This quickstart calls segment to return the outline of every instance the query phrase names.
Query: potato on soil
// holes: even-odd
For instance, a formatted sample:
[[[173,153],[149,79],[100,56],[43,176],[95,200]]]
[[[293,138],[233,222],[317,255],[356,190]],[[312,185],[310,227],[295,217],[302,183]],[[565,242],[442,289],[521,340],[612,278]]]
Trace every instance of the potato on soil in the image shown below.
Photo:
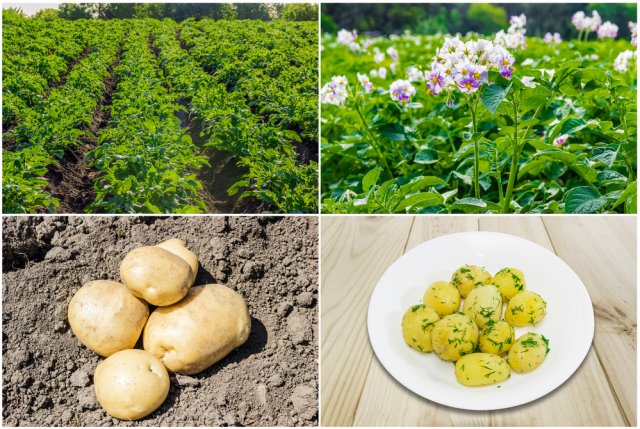
[[[448,282],[438,281],[431,284],[425,292],[423,298],[423,303],[435,310],[439,317],[443,317],[452,314],[457,311],[460,305],[460,294],[457,288]]]
[[[467,315],[482,329],[488,321],[496,321],[500,319],[502,314],[502,298],[500,293],[494,285],[486,285],[482,284],[475,287],[468,295],[463,304],[463,313]]]
[[[133,348],[138,340],[149,315],[149,311],[147,303],[133,295],[122,283],[105,280],[90,281],[77,291],[70,301],[68,308],[68,319],[72,331],[85,346],[102,356],[109,356],[121,350]]]
[[[134,249],[126,255],[120,266],[120,273],[122,281],[131,290],[133,294],[144,299],[151,304],[157,306],[166,306],[177,302],[186,295],[193,283],[195,276],[193,269],[194,258],[184,259],[181,255],[188,257],[187,250],[180,250],[180,246],[171,241],[160,244],[165,247],[153,246],[147,246]],[[197,258],[194,267],[197,271]],[[182,252],[180,255],[173,252]],[[167,251],[167,247],[173,249]]]
[[[456,361],[462,356],[473,352],[477,344],[479,334],[477,326],[469,317],[463,314],[456,313],[445,317],[435,324],[431,336],[433,350],[441,359],[449,361]]]
[[[536,293],[529,291],[525,291],[517,294],[509,301],[505,314],[505,319],[510,325],[520,327],[530,325],[535,325],[542,321],[546,314],[546,303],[542,297]]]
[[[407,344],[411,347],[422,352],[428,352],[432,351],[431,334],[435,323],[440,319],[437,313],[431,308],[423,304],[419,304],[411,307],[406,311],[402,321],[402,326],[403,336]]]
[[[493,384],[500,382],[510,377],[510,368],[508,362],[498,355],[486,353],[472,353],[461,357],[455,364],[455,372],[457,380],[462,384],[468,386],[481,386]]]
[[[494,284],[500,291],[505,301],[509,301],[514,295],[525,290],[526,284],[523,273],[519,269],[513,268],[502,268],[491,280],[491,284]]]
[[[145,327],[143,337],[144,349],[160,358],[169,371],[176,373],[193,374],[201,372],[221,359],[234,349],[244,343],[249,336],[251,324],[249,313],[244,299],[237,293],[228,287],[217,284],[192,287],[186,297],[176,304],[166,307],[159,307],[151,315]]]
[[[529,372],[538,367],[544,360],[550,350],[548,346],[549,342],[544,336],[536,333],[529,332],[519,337],[511,348],[508,355],[508,361],[514,371],[521,373]]]
[[[462,298],[466,298],[467,296],[476,285],[489,283],[491,276],[483,267],[464,265],[454,272],[451,280],[451,284],[457,287]]]
[[[480,334],[479,341],[479,347],[482,352],[501,355],[509,351],[515,340],[515,335],[513,327],[503,320],[492,322],[488,322],[484,327]]]
[[[199,265],[198,262],[197,255],[189,250],[186,246],[185,242],[179,239],[170,239],[163,242],[156,245],[156,246],[168,251],[180,257],[186,261],[190,266],[192,270],[192,277],[191,283],[193,284],[197,275]]]
[[[95,392],[99,403],[111,416],[123,420],[135,420],[143,418],[157,409],[165,400],[169,392],[170,382],[167,370],[159,359],[146,351],[137,349],[118,351],[97,366],[94,376]]]

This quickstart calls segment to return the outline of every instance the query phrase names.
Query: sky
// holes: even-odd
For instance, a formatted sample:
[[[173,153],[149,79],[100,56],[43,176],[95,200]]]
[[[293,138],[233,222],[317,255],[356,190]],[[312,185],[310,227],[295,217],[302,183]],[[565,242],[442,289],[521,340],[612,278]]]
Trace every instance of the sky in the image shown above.
[[[31,15],[42,9],[52,8],[57,9],[61,2],[52,2],[50,3],[3,3],[3,8],[10,8],[12,7],[17,8],[21,8],[26,15]]]

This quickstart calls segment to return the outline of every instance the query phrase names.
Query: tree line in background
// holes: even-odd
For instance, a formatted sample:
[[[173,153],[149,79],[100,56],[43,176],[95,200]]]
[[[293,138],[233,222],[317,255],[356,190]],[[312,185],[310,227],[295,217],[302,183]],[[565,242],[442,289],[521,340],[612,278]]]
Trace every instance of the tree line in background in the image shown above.
[[[180,21],[190,18],[201,19],[205,18],[234,20],[235,19],[246,19],[269,20],[280,19],[294,21],[310,21],[317,20],[318,9],[317,5],[309,3],[293,3],[289,4],[273,3],[268,4],[260,3],[63,3],[56,9],[43,9],[34,14],[35,18],[52,19],[59,18],[72,20],[81,19],[90,19],[169,18]]]
[[[451,33],[464,33],[472,31],[484,34],[492,34],[509,26],[509,16],[524,13],[527,17],[527,35],[541,36],[548,32],[558,32],[564,38],[575,36],[576,30],[571,24],[571,17],[576,12],[597,10],[604,21],[609,20],[620,26],[619,38],[629,38],[628,21],[637,21],[636,3],[555,3],[551,4],[527,3],[493,4],[484,3],[450,4],[433,3],[415,4],[393,4],[386,3],[364,4],[347,4],[331,3],[322,5],[322,32],[334,33],[342,28],[355,29],[361,32],[372,32],[386,34],[402,33],[406,29],[418,34]]]

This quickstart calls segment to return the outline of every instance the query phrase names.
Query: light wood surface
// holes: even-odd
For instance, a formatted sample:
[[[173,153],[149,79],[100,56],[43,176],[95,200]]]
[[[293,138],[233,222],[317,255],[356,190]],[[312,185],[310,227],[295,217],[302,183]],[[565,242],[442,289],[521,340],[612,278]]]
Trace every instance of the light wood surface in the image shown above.
[[[446,216],[396,217],[323,217],[321,221],[322,239],[321,295],[321,426],[637,426],[636,347],[636,217],[615,216],[501,217]],[[502,232],[520,236],[548,248],[568,263],[584,282],[593,301],[596,318],[596,330],[592,347],[583,364],[569,380],[553,392],[531,403],[505,410],[486,412],[463,411],[439,405],[410,392],[392,378],[373,355],[366,329],[367,306],[373,289],[385,269],[407,251],[425,241],[448,233],[477,230]]]

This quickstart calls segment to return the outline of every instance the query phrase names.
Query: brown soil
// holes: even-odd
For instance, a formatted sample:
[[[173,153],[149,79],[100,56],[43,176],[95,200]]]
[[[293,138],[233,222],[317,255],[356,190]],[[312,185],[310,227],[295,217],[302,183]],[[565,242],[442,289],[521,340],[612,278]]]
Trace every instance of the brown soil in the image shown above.
[[[318,253],[317,220],[312,217],[132,217],[32,217],[3,218],[3,424],[7,426],[225,426],[229,425],[298,426],[317,425],[318,357],[317,333]],[[95,279],[119,279],[118,266],[126,253],[137,246],[153,244],[172,237],[182,238],[199,257],[200,266],[196,284],[223,283],[238,291],[246,299],[252,318],[252,330],[248,341],[209,369],[194,376],[171,375],[171,386],[168,398],[157,411],[137,422],[120,421],[109,416],[97,403],[92,382],[93,371],[102,358],[84,347],[70,331],[66,313],[68,302],[82,284]]]

